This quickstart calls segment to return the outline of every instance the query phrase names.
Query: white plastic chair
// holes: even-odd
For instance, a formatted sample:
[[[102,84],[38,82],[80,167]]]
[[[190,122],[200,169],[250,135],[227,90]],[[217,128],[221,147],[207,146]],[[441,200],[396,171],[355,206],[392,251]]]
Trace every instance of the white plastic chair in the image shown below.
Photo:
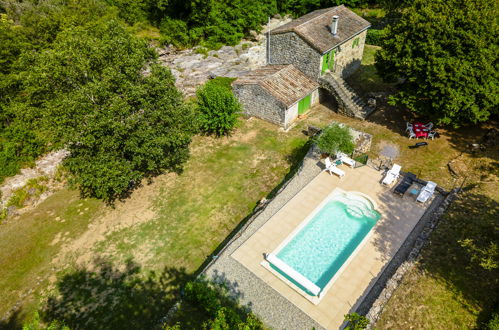
[[[331,161],[329,157],[328,156],[325,160],[325,164],[326,166],[325,170],[329,172],[330,176],[333,173],[339,176],[340,178],[344,176],[345,174],[345,172],[335,166]]]
[[[401,166],[397,164],[394,164],[391,169],[387,172],[385,177],[382,182],[382,183],[386,185],[390,185],[394,180],[398,178],[400,174]]]
[[[417,138],[417,137],[415,133],[411,130],[409,133],[409,139],[415,138],[416,140]]]
[[[430,131],[427,136],[427,138],[431,138],[433,140],[437,133],[436,131]]]
[[[435,189],[437,185],[435,182],[429,181],[428,180],[427,184],[421,191],[417,198],[417,201],[423,203],[425,203],[434,193]]]
[[[433,127],[435,125],[431,122],[427,123],[429,124],[423,125],[423,126],[429,130],[431,130]]]
[[[413,125],[411,123],[407,122],[406,123],[406,130],[404,131],[408,132],[412,131],[413,127]]]

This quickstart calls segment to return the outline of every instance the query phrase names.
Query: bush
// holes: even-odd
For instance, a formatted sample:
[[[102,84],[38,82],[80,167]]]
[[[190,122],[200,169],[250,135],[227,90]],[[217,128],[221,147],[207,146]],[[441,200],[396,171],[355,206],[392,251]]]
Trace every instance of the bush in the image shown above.
[[[352,136],[348,127],[339,125],[335,123],[325,128],[321,133],[316,140],[317,146],[321,152],[330,154],[334,154],[339,151],[349,154],[351,154],[355,147]]]
[[[196,281],[187,283],[184,290],[184,297],[187,301],[200,308],[206,313],[214,318],[217,314],[217,311],[222,307],[219,296],[219,293],[210,287],[209,284],[203,281]]]
[[[384,29],[379,30],[377,29],[368,29],[366,37],[366,44],[372,45],[381,46],[381,42],[383,38],[384,38],[386,34],[386,30]]]
[[[16,206],[14,207],[20,208],[24,207],[24,204],[26,200],[29,196],[29,194],[27,190],[23,188],[22,188],[13,192],[7,203],[7,207],[12,206]]]
[[[236,98],[232,93],[231,90],[224,86],[227,82],[226,80],[214,80],[207,83],[197,91],[197,106],[199,113],[199,129],[204,133],[209,134],[213,134],[217,136],[228,135],[233,129],[237,121],[238,115],[241,111],[241,106]]]
[[[345,315],[345,321],[349,322],[345,330],[359,330],[366,329],[369,324],[369,320],[364,316],[358,314],[354,312],[354,313],[349,314]]]
[[[205,314],[205,319],[202,325],[203,329],[248,329],[259,330],[265,328],[261,321],[246,309],[239,305],[237,299],[232,298],[225,283],[215,283],[204,280],[192,282],[187,283],[184,289],[184,300],[190,304],[200,314]],[[174,327],[167,327],[164,329],[183,329],[182,325],[177,323]],[[189,328],[194,328],[192,322]]]

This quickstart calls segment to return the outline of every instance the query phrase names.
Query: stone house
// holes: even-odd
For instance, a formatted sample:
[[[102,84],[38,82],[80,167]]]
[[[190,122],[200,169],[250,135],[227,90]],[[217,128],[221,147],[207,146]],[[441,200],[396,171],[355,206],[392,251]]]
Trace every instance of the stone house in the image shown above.
[[[367,30],[370,26],[370,23],[354,13],[343,5],[329,8],[314,11],[303,16],[271,31],[268,56],[271,64],[292,64],[313,79],[317,79],[329,72],[343,78],[352,74],[360,65],[363,53]]]
[[[375,109],[368,106],[343,79],[350,75],[359,68],[363,54],[366,35],[370,23],[354,13],[343,5],[334,7],[316,10],[279,27],[271,31],[268,36],[268,65],[251,72],[233,82],[233,91],[243,105],[244,113],[251,116],[256,116],[287,128],[297,116],[319,101],[319,93],[332,95],[338,104],[338,112],[348,116],[364,119]],[[306,98],[310,94],[310,101]]]
[[[239,100],[242,105],[246,115],[258,117],[286,128],[300,115],[305,113],[311,106],[319,101],[319,96],[318,92],[319,84],[308,77],[289,63],[288,65],[268,65],[253,71],[239,78],[232,83],[233,91],[235,95]]]

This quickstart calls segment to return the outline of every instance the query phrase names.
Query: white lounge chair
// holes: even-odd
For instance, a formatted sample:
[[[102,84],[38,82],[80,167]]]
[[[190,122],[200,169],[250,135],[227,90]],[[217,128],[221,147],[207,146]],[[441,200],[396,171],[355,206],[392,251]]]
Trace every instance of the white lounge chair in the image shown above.
[[[417,198],[417,201],[423,203],[425,203],[434,193],[437,184],[431,181],[428,181],[427,185],[422,189]]]
[[[330,175],[333,173],[339,176],[340,178],[344,176],[345,174],[346,173],[342,170],[336,167],[331,161],[329,157],[325,159],[326,169],[324,170],[329,171]]]
[[[389,185],[398,178],[400,174],[401,166],[397,164],[394,164],[391,169],[387,172],[385,177],[382,182],[383,184],[388,185]]]
[[[336,155],[338,159],[342,161],[342,163],[344,163],[350,166],[350,167],[354,167],[355,165],[355,161],[349,157],[345,154],[341,152],[338,152]]]

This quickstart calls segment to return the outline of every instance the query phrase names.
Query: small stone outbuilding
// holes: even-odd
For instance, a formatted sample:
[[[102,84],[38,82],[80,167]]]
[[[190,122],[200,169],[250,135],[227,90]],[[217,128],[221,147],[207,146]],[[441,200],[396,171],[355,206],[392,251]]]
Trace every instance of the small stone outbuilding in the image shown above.
[[[240,77],[232,83],[233,92],[242,105],[244,113],[249,116],[254,116],[271,122],[281,126],[287,129],[298,116],[305,113],[311,106],[319,101],[319,96],[318,92],[319,84],[305,75],[291,64],[285,65],[268,65],[250,72],[245,75]]]
[[[275,29],[270,32],[269,59],[269,64],[292,64],[314,80],[329,72],[340,77],[346,77],[353,73],[360,65],[363,53],[367,30],[370,26],[370,23],[342,5],[314,11],[292,21]]]

